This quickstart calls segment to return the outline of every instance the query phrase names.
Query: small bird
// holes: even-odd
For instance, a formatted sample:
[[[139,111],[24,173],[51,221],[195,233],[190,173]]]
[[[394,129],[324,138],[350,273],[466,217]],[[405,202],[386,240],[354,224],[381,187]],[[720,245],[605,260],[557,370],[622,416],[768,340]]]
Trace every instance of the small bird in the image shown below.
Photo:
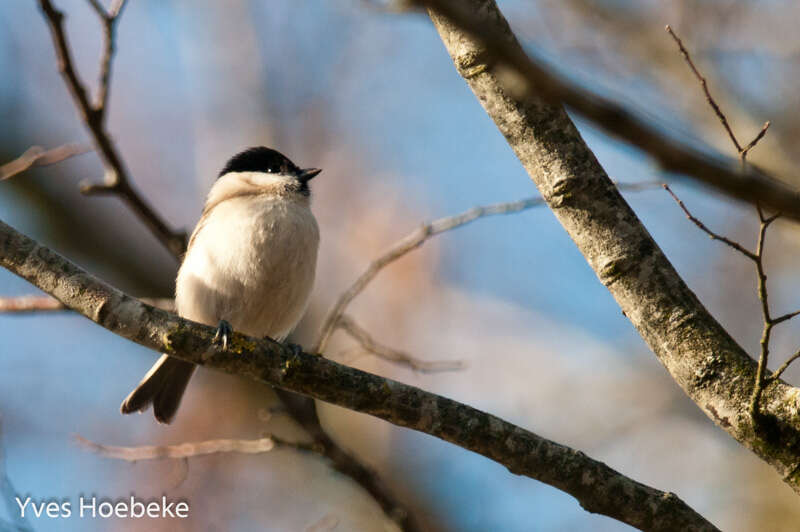
[[[233,330],[255,337],[267,336],[280,342],[286,338],[304,314],[314,282],[319,240],[318,224],[310,209],[310,180],[322,171],[315,168],[301,169],[280,152],[266,147],[252,147],[232,157],[223,168],[208,195],[202,215],[189,240],[188,247],[176,279],[176,307],[178,315],[191,320],[218,327],[216,339],[225,350]],[[173,419],[189,380],[196,366],[164,354],[120,406],[123,414],[146,410],[152,402],[156,421],[167,424]]]

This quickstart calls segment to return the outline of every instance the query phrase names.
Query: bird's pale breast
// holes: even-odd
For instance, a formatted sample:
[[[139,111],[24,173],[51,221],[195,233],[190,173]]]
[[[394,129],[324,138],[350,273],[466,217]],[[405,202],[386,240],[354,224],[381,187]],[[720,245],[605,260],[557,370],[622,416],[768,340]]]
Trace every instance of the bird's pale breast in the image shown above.
[[[280,341],[291,332],[304,313],[314,281],[319,236],[317,224],[306,202],[273,199],[263,196],[244,196],[228,199],[215,206],[198,228],[178,274],[176,285],[176,303],[179,315],[214,326],[222,319],[228,321],[235,330],[253,336],[269,336]]]

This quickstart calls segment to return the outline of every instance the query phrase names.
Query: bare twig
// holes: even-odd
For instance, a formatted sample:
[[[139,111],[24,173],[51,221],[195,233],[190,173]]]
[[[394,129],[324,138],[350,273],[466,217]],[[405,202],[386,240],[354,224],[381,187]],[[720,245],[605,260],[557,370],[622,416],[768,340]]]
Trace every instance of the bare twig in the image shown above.
[[[748,153],[765,135],[770,125],[769,121],[765,122],[758,134],[747,145],[743,147],[738,140],[731,127],[725,115],[712,95],[708,87],[707,79],[703,76],[695,65],[688,50],[684,46],[682,40],[678,37],[671,27],[667,25],[666,30],[677,44],[682,55],[693,73],[698,80],[706,97],[708,103],[716,114],[735,147],[742,163],[743,168]]]
[[[531,95],[553,104],[564,104],[609,134],[641,149],[655,159],[665,171],[690,176],[735,198],[750,203],[760,202],[795,219],[800,219],[800,192],[788,184],[792,180],[780,180],[755,167],[741,168],[741,164],[719,157],[709,157],[706,151],[665,135],[662,129],[648,122],[614,101],[589,92],[585,88],[556,75],[524,52],[515,38],[507,32],[505,19],[498,25],[486,25],[475,10],[462,1],[446,0],[407,0],[412,5],[426,8],[445,17],[453,24],[486,48],[481,53],[465,59],[464,63],[456,65],[460,73],[468,78],[484,71],[496,71],[495,66],[499,65],[512,73],[514,82],[504,82],[504,87],[517,101]]]
[[[689,219],[700,229],[709,235],[712,239],[719,240],[753,261],[756,270],[758,297],[760,303],[763,322],[762,335],[760,339],[760,351],[753,389],[748,410],[756,423],[759,419],[759,406],[764,386],[781,374],[783,370],[770,377],[766,375],[769,357],[769,345],[773,327],[800,315],[800,311],[790,312],[775,318],[771,316],[768,297],[767,280],[763,262],[763,254],[767,229],[780,215],[765,216],[761,207],[756,207],[760,223],[757,244],[755,252],[749,251],[740,244],[710,230],[700,220],[693,216],[685,205],[665,183],[664,187],[677,203]],[[792,357],[786,363],[786,367],[798,357]]]
[[[362,327],[347,315],[342,315],[339,320],[337,326],[344,330],[357,340],[363,349],[379,357],[398,364],[405,365],[419,372],[428,373],[459,370],[465,368],[466,364],[460,360],[427,361],[416,358],[405,352],[397,350],[379,343]]]
[[[767,382],[771,382],[780,379],[783,373],[787,370],[791,363],[800,358],[800,350],[798,350],[783,363],[767,380]]]
[[[711,239],[720,241],[724,243],[752,260],[757,261],[759,260],[758,256],[752,252],[748,250],[738,243],[710,230],[706,225],[697,218],[693,216],[685,205],[682,200],[680,200],[667,184],[662,184],[663,188],[668,192],[681,208],[689,220],[693,222],[698,228],[709,235]]]
[[[104,184],[84,188],[88,194],[101,189],[107,192],[116,195],[126,203],[159,240],[175,257],[179,258],[185,247],[186,233],[173,231],[132,186],[129,175],[116,146],[103,125],[108,101],[108,84],[110,80],[110,68],[114,47],[114,36],[115,24],[125,2],[116,2],[115,6],[106,18],[106,42],[101,71],[101,85],[96,104],[91,104],[88,93],[75,68],[63,24],[64,14],[53,6],[50,0],[39,0],[40,7],[49,25],[58,61],[59,69],[80,113],[80,115],[92,138],[106,169],[106,179]]]
[[[768,300],[767,279],[763,262],[763,254],[766,232],[770,224],[781,216],[780,212],[768,217],[764,213],[760,204],[756,201],[756,210],[760,221],[756,253],[748,251],[738,244],[716,234],[707,229],[700,221],[691,215],[684,205],[665,184],[666,189],[678,203],[689,218],[701,229],[715,239],[719,239],[754,261],[756,267],[758,292],[763,321],[762,334],[760,341],[760,351],[755,379],[749,407],[750,414],[756,424],[760,419],[759,406],[764,386],[784,371],[785,367],[771,377],[767,377],[769,354],[769,344],[773,327],[798,315],[800,311],[791,312],[776,318],[771,318]],[[748,152],[764,137],[770,125],[768,120],[756,136],[744,148],[738,141],[720,107],[709,92],[706,79],[697,69],[681,40],[667,24],[666,30],[676,42],[684,58],[701,85],[709,104],[717,115],[737,150],[742,168],[746,169]],[[785,364],[786,368],[796,357],[792,356]]]
[[[27,295],[28,296],[8,297],[0,297],[0,313],[25,313],[59,311],[70,311],[70,309],[57,300],[48,295],[39,296]],[[175,311],[174,299],[170,298],[140,298],[140,300],[148,304],[164,310]]]
[[[698,71],[689,53],[683,44],[681,40],[668,24],[665,29],[675,41],[678,46],[680,51],[691,70],[700,83],[707,101],[717,116],[736,148],[738,153],[742,153],[743,149],[731,128],[725,115],[711,94],[708,85],[706,78]]]
[[[544,199],[536,197],[520,200],[475,207],[456,215],[442,218],[422,224],[420,228],[393,244],[389,249],[371,262],[360,276],[339,296],[326,315],[317,338],[311,349],[314,352],[323,352],[327,344],[350,303],[359,295],[381,270],[411,251],[420,247],[429,239],[437,235],[463,226],[483,217],[516,213],[545,204]],[[651,182],[627,183],[616,184],[619,190],[640,191],[651,189],[662,184]]]
[[[424,224],[418,229],[397,242],[377,258],[370,263],[366,269],[340,296],[328,312],[321,327],[318,337],[310,351],[314,352],[323,352],[339,321],[349,305],[366,287],[382,269],[411,251],[423,245],[426,241],[434,236],[467,224],[485,216],[516,213],[543,204],[543,200],[537,197],[518,201],[476,207],[457,215],[438,219]]]
[[[755,147],[758,143],[765,135],[770,126],[771,122],[770,121],[766,121],[759,132],[740,152],[740,157],[744,165],[747,155],[751,149]]]
[[[132,462],[165,458],[180,459],[219,453],[228,453],[257,454],[269,452],[278,447],[290,447],[308,450],[304,444],[297,444],[285,442],[272,436],[268,436],[254,440],[234,439],[219,439],[196,442],[189,442],[173,445],[145,446],[114,446],[96,443],[76,434],[75,439],[80,446],[103,456]]]
[[[60,256],[0,222],[0,266],[19,275],[81,314],[115,333],[161,353],[166,352],[184,361],[251,378],[256,381],[375,416],[395,424],[423,432],[453,443],[497,461],[515,473],[529,476],[572,494],[589,511],[605,514],[636,527],[651,530],[718,530],[675,495],[640,484],[582,453],[548,440],[496,417],[457,402],[411,386],[339,364],[320,356],[296,350],[275,341],[248,337],[234,333],[230,349],[217,351],[210,358],[206,355],[216,329],[146,305],[102,282]]]
[[[87,153],[93,150],[89,145],[74,144],[66,144],[47,150],[39,146],[32,146],[16,159],[13,160],[0,166],[0,181],[7,179],[23,172],[34,166],[44,166],[54,164],[75,156]]]

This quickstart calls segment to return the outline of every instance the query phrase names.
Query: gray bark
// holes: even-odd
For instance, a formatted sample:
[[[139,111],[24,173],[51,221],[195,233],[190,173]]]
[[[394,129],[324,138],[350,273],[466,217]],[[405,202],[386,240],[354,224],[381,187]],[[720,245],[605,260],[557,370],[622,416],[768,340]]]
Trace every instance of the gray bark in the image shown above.
[[[200,365],[238,375],[374,416],[394,424],[429,434],[485,456],[507,467],[512,472],[539,480],[573,495],[586,510],[604,514],[643,530],[663,531],[684,530],[718,530],[676,496],[641,484],[578,451],[548,440],[489,414],[429,392],[336,363],[318,355],[294,352],[286,346],[268,339],[259,340],[235,333],[227,351],[221,352],[211,348],[215,329],[183,319],[173,314],[142,303],[95,278],[57,254],[0,222],[0,265],[22,277],[60,301],[66,306],[113,332],[146,347]]]
[[[757,426],[749,414],[749,404],[756,376],[756,364],[711,315],[683,281],[616,188],[585,143],[562,107],[547,103],[536,95],[536,86],[522,94],[506,91],[496,66],[487,59],[492,56],[470,33],[434,11],[430,14],[456,67],[510,145],[562,225],[623,311],[674,379],[710,419],[772,466],[795,491],[800,492],[800,391],[779,380],[768,385],[762,397],[762,416]],[[493,35],[502,35],[506,45],[524,53],[493,0],[464,0],[458,4]]]

